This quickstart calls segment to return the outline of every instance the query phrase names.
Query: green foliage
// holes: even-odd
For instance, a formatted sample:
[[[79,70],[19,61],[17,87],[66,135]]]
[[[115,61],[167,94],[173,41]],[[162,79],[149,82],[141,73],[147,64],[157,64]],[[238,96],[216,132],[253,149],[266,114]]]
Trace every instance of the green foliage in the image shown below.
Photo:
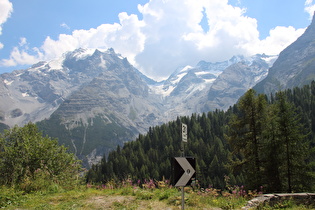
[[[278,138],[279,144],[283,146],[278,152],[275,161],[279,162],[280,161],[285,164],[279,164],[280,170],[280,176],[282,175],[281,179],[286,181],[281,183],[285,188],[288,192],[306,190],[307,183],[305,183],[305,180],[311,181],[309,176],[308,178],[306,172],[310,171],[309,170],[306,165],[305,161],[308,156],[308,146],[306,143],[306,137],[303,133],[304,129],[302,124],[299,123],[299,119],[298,115],[294,112],[294,108],[291,103],[287,101],[283,93],[279,92],[281,93],[277,94],[278,99],[276,103],[277,114],[278,116],[276,120],[277,126],[277,134],[276,138]]]
[[[263,142],[262,134],[263,130],[263,127],[266,123],[266,116],[265,112],[266,108],[266,98],[262,95],[256,96],[255,90],[251,90],[247,91],[244,96],[240,98],[238,105],[239,112],[233,115],[231,121],[229,122],[230,126],[229,134],[227,137],[235,155],[242,156],[241,161],[239,161],[239,158],[233,161],[234,165],[234,168],[242,167],[243,170],[247,171],[246,176],[247,184],[250,189],[258,189],[262,184],[262,178],[261,167],[262,163],[261,156],[262,151],[261,150]]]
[[[259,209],[264,210],[284,209],[290,210],[288,209],[297,210],[297,209],[299,210],[314,209],[314,205],[313,203],[309,204],[301,204],[301,202],[297,202],[296,200],[290,199],[289,200],[285,200],[277,202],[273,204],[267,204],[259,206],[258,210]]]
[[[0,189],[0,207],[3,208],[11,205],[16,204],[21,201],[21,196],[22,198],[23,192],[21,191],[16,191],[15,189],[4,186],[3,185]]]
[[[224,175],[228,173],[224,165],[228,160],[228,147],[223,137],[224,132],[223,125],[227,123],[222,110],[207,114],[203,114],[202,116],[192,115],[191,118],[187,117],[179,118],[176,120],[160,126],[150,128],[148,133],[145,135],[140,134],[136,141],[125,143],[123,148],[118,147],[116,151],[111,152],[106,159],[104,158],[99,165],[94,165],[87,175],[87,181],[93,183],[107,182],[113,179],[123,180],[130,176],[134,181],[152,178],[156,180],[171,179],[171,170],[172,158],[181,155],[181,138],[180,136],[181,122],[188,124],[191,128],[188,132],[188,142],[184,151],[187,156],[193,156],[197,158],[198,180],[201,185],[207,187],[210,183],[219,188],[224,188]],[[210,164],[212,168],[209,169]]]
[[[277,93],[275,98],[272,99],[272,103],[267,105],[266,100],[263,95],[256,96],[254,90],[249,90],[240,100],[238,105],[239,113],[234,116],[230,122],[230,128],[229,135],[227,136],[235,154],[240,158],[234,158],[232,167],[246,172],[246,181],[248,189],[259,189],[259,186],[264,186],[266,191],[279,192],[287,192],[309,190],[309,186],[313,186],[313,181],[309,175],[310,169],[307,165],[308,150],[307,138],[303,124],[300,120],[299,115],[295,110],[293,104],[287,100],[284,92]],[[308,180],[309,184],[304,182]]]
[[[150,127],[148,133],[144,135],[140,134],[135,141],[126,143],[123,147],[119,147],[101,160],[100,164],[92,166],[86,177],[87,182],[94,183],[105,183],[111,180],[123,180],[130,176],[133,180],[144,180],[150,177],[159,180],[163,178],[170,179],[172,158],[181,155],[181,138],[180,133],[181,123],[188,124],[188,142],[185,146],[184,151],[185,155],[195,157],[197,161],[196,166],[198,185],[205,188],[211,186],[223,190],[228,187],[224,179],[227,174],[230,179],[229,186],[240,186],[244,185],[246,189],[255,189],[260,191],[262,186],[265,192],[280,192],[309,190],[314,189],[315,167],[315,81],[311,85],[284,91],[274,96],[258,95],[251,89],[241,97],[238,103],[226,111],[217,110],[199,115],[193,114],[189,117],[179,117],[174,121],[155,127]]]
[[[48,119],[37,123],[38,128],[43,131],[47,135],[59,139],[59,144],[67,146],[71,152],[75,153],[79,157],[84,156],[92,152],[95,148],[100,147],[107,148],[105,149],[110,150],[116,148],[117,144],[122,145],[124,141],[129,140],[133,135],[132,131],[125,128],[116,123],[117,120],[112,116],[106,117],[99,115],[94,117],[90,119],[85,123],[81,121],[75,122],[73,121],[66,124],[62,122],[62,118],[57,114],[52,114],[52,116]]]
[[[114,188],[105,187],[114,184],[112,183],[107,183],[103,186],[91,186],[78,188],[70,191],[44,194],[37,193],[25,194],[21,191],[14,191],[10,189],[0,188],[0,202],[5,201],[5,203],[0,203],[2,207],[9,209],[157,209],[178,209],[181,205],[181,191],[168,185],[163,182],[156,183],[155,187],[150,189],[142,188],[137,185],[132,184],[131,186],[125,182],[121,183],[116,182]],[[227,209],[232,206],[236,209],[238,209],[245,204],[246,200],[244,197],[226,196],[222,196],[213,193],[206,189],[205,191],[193,190],[190,188],[185,188],[185,209],[211,209],[220,207]]]
[[[29,123],[23,127],[18,127],[16,126],[10,130],[6,130],[0,137],[0,184],[12,187],[17,187],[27,192],[33,191],[50,190],[56,190],[58,186],[69,187],[73,187],[76,183],[80,167],[80,163],[73,154],[67,152],[67,149],[63,146],[59,146],[57,141],[48,137],[43,137],[34,124]]]

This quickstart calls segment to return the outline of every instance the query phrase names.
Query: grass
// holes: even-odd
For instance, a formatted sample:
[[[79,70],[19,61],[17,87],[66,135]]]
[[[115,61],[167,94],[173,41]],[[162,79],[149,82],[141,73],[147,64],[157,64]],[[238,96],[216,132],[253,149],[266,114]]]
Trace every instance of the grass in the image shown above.
[[[6,209],[178,209],[181,205],[181,193],[180,189],[175,188],[168,186],[162,187],[145,185],[141,187],[127,184],[128,185],[118,186],[114,187],[110,185],[96,186],[81,186],[74,190],[55,192],[35,192],[27,194],[12,188],[1,187],[0,196],[0,207]],[[246,200],[242,198],[232,199],[228,199],[218,195],[213,196],[206,192],[194,191],[190,188],[185,188],[185,209],[207,208],[228,206],[233,203],[233,208],[225,208],[228,209],[232,209],[239,208],[245,204]]]
[[[79,186],[72,190],[64,190],[54,191],[25,193],[12,188],[0,187],[0,207],[6,209],[75,209],[81,210],[86,209],[175,209],[180,209],[181,205],[181,190],[168,185],[163,182],[154,182],[151,180],[144,183],[135,185],[128,181],[117,184],[113,182],[100,186]],[[221,192],[213,188],[203,189],[194,189],[190,187],[185,187],[185,209],[212,209],[216,208],[225,209],[241,209],[254,194],[246,193],[243,191],[228,191]],[[290,201],[271,207],[269,205],[259,209],[309,209],[304,206],[299,206]]]

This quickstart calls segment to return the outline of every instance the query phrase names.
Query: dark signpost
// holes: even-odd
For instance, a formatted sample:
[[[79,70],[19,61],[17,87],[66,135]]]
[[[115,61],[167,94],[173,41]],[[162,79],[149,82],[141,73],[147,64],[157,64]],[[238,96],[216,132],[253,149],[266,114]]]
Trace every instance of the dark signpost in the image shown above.
[[[182,195],[182,209],[184,209],[184,187],[190,185],[193,180],[195,179],[196,175],[196,161],[194,157],[184,157],[184,143],[187,143],[188,139],[188,132],[187,125],[183,123],[182,122],[181,129],[181,134],[182,138],[181,145],[182,153],[182,157],[174,157],[173,160],[172,172],[173,176],[172,181],[173,185],[177,187],[181,187]]]

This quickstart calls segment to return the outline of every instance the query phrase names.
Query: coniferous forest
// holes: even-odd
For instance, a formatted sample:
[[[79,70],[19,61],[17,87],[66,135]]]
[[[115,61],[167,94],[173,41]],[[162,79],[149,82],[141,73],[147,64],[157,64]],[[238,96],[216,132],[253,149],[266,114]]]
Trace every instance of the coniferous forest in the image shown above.
[[[196,158],[197,184],[203,187],[211,187],[219,189],[223,189],[230,185],[236,185],[243,186],[247,189],[268,192],[300,192],[314,189],[315,155],[315,81],[309,85],[268,95],[258,94],[252,89],[246,92],[239,100],[237,104],[225,111],[218,110],[201,114],[192,114],[191,116],[179,117],[174,121],[158,126],[150,128],[147,134],[140,134],[135,141],[129,142],[113,151],[98,164],[92,166],[87,175],[87,182],[94,183],[104,183],[114,180],[123,180],[129,178],[135,181],[149,179],[159,180],[166,179],[171,179],[172,158],[181,156],[181,122],[188,125],[188,141],[185,145],[184,150],[185,156],[191,156]]]

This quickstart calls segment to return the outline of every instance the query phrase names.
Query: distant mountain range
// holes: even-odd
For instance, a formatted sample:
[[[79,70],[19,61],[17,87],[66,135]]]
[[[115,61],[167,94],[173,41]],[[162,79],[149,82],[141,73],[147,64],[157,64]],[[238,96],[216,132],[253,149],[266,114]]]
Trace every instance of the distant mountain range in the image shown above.
[[[147,132],[150,127],[176,119],[176,117],[211,111],[217,109],[226,109],[237,102],[238,98],[250,88],[255,87],[259,92],[268,93],[284,88],[303,85],[315,78],[315,35],[314,19],[312,23],[301,37],[277,56],[257,55],[251,57],[235,56],[227,61],[214,63],[201,61],[195,66],[187,66],[179,68],[165,81],[157,82],[147,77],[131,65],[126,58],[122,57],[112,49],[101,51],[93,49],[80,49],[64,54],[60,59],[35,64],[30,68],[0,75],[0,120],[2,129],[7,126],[22,125],[30,121],[36,122],[45,134],[58,138],[61,143],[66,145],[88,165],[97,161],[115,147],[133,139],[140,133]]]

